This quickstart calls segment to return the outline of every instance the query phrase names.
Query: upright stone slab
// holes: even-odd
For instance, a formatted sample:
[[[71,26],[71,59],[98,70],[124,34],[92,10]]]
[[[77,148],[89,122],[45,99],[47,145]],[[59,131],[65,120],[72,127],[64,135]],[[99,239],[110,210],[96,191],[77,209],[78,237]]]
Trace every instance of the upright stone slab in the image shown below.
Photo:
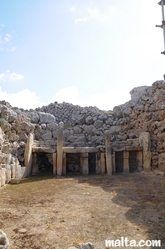
[[[89,174],[88,159],[88,153],[82,153],[82,173],[85,175]]]
[[[8,184],[11,180],[11,166],[7,164],[5,164],[6,172],[6,184]]]
[[[101,162],[100,168],[101,166],[101,173],[104,174],[105,172],[105,153],[100,153],[100,162],[101,160],[100,164]]]
[[[63,175],[66,175],[66,153],[63,153],[63,170],[62,171]]]
[[[101,172],[101,154],[102,153],[98,152],[96,154],[96,174],[100,174]]]
[[[4,186],[6,181],[6,168],[2,168],[1,177],[1,186]]]
[[[56,175],[57,173],[57,154],[55,153],[53,153],[53,175]]]
[[[141,147],[142,145],[143,151],[143,167],[144,171],[148,172],[151,171],[151,150],[150,152],[151,145],[150,136],[149,132],[142,132],[139,137],[139,142]]]
[[[27,168],[25,167],[21,167],[21,178],[26,178],[27,176]]]
[[[1,188],[1,183],[2,179],[1,181],[2,177],[2,167],[0,165],[0,186]]]
[[[11,164],[11,178],[15,178],[15,164]]]
[[[112,163],[111,148],[110,135],[110,131],[106,130],[104,133],[105,137],[105,144],[106,160],[106,164],[107,174],[111,175],[112,173]]]
[[[20,180],[22,176],[22,172],[21,165],[17,165],[19,164],[15,165],[15,179],[19,179]]]
[[[124,162],[124,164],[123,167],[124,165],[123,169],[124,173],[129,173],[129,152],[128,151],[124,151],[123,156]]]
[[[34,138],[34,137],[32,133],[30,133],[26,144],[24,156],[25,165],[27,168],[27,176],[30,176],[32,169],[32,149]]]
[[[115,173],[116,173],[116,167],[115,156],[115,152],[113,152],[112,157],[112,172]]]
[[[143,156],[142,151],[138,151],[136,152],[137,166],[137,171],[140,172],[143,170]]]
[[[37,174],[39,170],[39,166],[37,162],[37,154],[35,153],[33,153],[32,164],[32,175],[36,175]]]
[[[83,156],[81,152],[80,157],[80,173],[83,173]]]
[[[63,155],[63,133],[64,123],[62,122],[60,122],[58,127],[58,131],[57,146],[57,175],[61,176],[62,175],[62,171]]]

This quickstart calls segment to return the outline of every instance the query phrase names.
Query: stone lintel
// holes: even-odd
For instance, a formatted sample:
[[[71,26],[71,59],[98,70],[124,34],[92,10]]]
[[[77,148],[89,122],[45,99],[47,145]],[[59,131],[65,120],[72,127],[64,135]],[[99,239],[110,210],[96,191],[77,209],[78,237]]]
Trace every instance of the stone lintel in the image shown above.
[[[99,149],[94,147],[63,147],[63,152],[68,153],[95,153],[99,151]]]
[[[56,150],[48,147],[33,147],[32,150],[33,153],[39,152],[37,153],[41,152],[50,153],[54,153],[55,151]]]
[[[113,151],[116,152],[129,151],[141,151],[144,149],[141,147],[135,147],[131,146],[127,146],[125,147],[117,148],[113,148]]]

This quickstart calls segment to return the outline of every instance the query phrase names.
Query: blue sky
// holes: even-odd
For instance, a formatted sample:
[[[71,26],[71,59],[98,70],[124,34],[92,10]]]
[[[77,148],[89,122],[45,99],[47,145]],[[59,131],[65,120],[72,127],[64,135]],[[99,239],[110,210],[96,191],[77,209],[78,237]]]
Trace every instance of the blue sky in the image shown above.
[[[160,53],[164,51],[163,42],[163,34],[162,29],[154,27],[156,24],[160,25],[162,20],[161,12],[161,8],[158,4],[158,0],[87,0],[0,0],[0,99],[8,101],[11,105],[21,107],[28,109],[48,104],[55,101],[62,102],[64,101],[83,106],[96,106],[101,109],[110,110],[115,106],[124,103],[130,99],[129,92],[135,87],[145,85],[149,86],[157,80],[162,80],[165,73],[165,56]]]

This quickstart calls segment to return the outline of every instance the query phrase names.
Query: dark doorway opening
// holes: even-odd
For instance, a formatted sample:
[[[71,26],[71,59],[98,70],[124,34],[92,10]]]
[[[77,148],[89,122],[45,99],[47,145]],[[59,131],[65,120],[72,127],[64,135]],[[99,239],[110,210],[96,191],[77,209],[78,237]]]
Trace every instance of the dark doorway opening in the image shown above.
[[[32,175],[41,174],[39,173],[44,174],[53,174],[53,167],[52,154],[46,153],[33,153],[32,160]]]
[[[129,167],[130,173],[132,173],[137,172],[137,165],[138,167],[137,162],[137,156],[135,151],[130,151],[129,154]]]
[[[96,153],[88,153],[88,161],[89,173],[91,174],[96,173]]]
[[[66,173],[80,173],[80,153],[67,153],[66,156]]]
[[[123,152],[115,152],[115,161],[116,169],[116,173],[123,173],[123,164],[124,166]]]

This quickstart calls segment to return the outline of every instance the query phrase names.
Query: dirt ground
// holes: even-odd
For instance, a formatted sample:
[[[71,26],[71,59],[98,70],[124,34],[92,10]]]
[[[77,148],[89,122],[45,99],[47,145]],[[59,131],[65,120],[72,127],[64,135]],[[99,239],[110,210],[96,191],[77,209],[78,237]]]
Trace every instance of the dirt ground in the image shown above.
[[[90,175],[86,176],[78,175],[68,175],[65,177],[53,177],[52,175],[31,177],[26,179],[22,179],[20,184],[10,184],[0,189],[0,227],[7,235],[11,245],[10,249],[65,249],[78,243],[92,242],[96,249],[105,249],[105,239],[111,239],[116,240],[122,237],[126,237],[137,241],[151,239],[161,240],[162,244],[161,248],[165,248],[165,177],[156,175],[153,173],[142,173],[107,175]],[[153,247],[142,247],[145,248],[155,248]]]

